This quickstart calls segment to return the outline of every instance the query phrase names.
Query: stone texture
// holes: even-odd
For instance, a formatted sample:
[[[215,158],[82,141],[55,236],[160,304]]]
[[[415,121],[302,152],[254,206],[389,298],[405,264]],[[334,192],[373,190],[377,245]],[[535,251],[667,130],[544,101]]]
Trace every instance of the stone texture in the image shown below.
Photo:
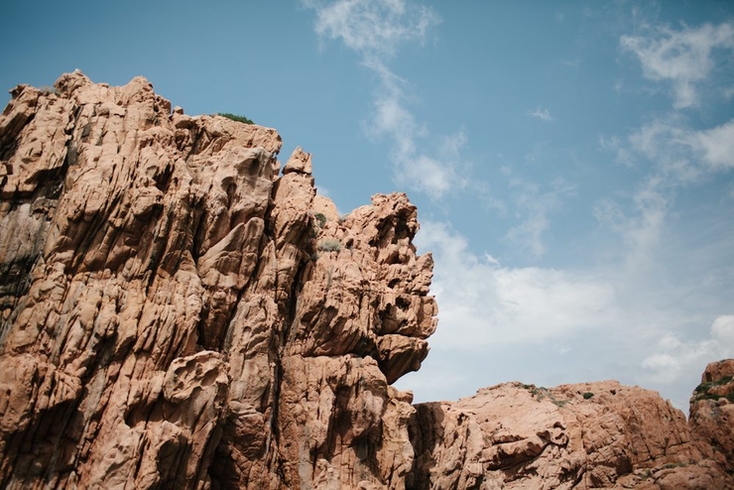
[[[276,131],[215,116],[191,117],[154,93],[150,84],[140,76],[121,88],[94,83],[78,72],[58,78],[55,95],[19,85],[0,119],[0,337],[0,488],[289,488],[378,486],[403,489],[403,477],[413,465],[406,423],[413,410],[409,397],[388,384],[420,364],[427,352],[426,338],[436,329],[436,305],[428,294],[432,264],[430,256],[417,257],[411,241],[418,228],[415,209],[402,194],[373,197],[373,202],[340,221],[332,204],[315,194],[310,155],[298,148],[279,175],[281,140]],[[316,219],[319,210],[329,210],[329,220]]]
[[[496,489],[591,488],[704,489],[733,488],[732,359],[710,364],[692,398],[690,422],[655,393],[610,382],[569,385],[548,389],[514,383],[495,386],[458,401],[412,405],[412,393],[397,391],[391,384],[405,373],[419,368],[428,352],[427,338],[436,330],[437,305],[429,292],[433,263],[430,255],[417,256],[412,240],[418,229],[417,211],[404,194],[374,195],[371,203],[341,217],[332,201],[315,193],[311,155],[296,147],[280,173],[281,138],[275,130],[215,116],[191,117],[155,93],[141,76],[122,87],[96,84],[79,72],[60,76],[53,94],[18,85],[0,119],[0,489],[70,488],[318,489]]]
[[[689,423],[694,437],[705,452],[722,466],[730,474],[734,474],[734,359],[728,359],[708,364],[703,374],[701,384],[695,389],[690,402],[690,419]]]
[[[575,489],[600,488],[695,489],[734,488],[734,480],[711,454],[710,446],[692,437],[683,413],[661,399],[656,392],[621,385],[615,381],[564,385],[549,389],[514,382],[483,389],[474,396],[457,401],[420,404],[410,423],[411,441],[416,450],[414,469],[408,476],[413,488],[450,489]],[[719,428],[720,432],[732,434],[730,425]]]

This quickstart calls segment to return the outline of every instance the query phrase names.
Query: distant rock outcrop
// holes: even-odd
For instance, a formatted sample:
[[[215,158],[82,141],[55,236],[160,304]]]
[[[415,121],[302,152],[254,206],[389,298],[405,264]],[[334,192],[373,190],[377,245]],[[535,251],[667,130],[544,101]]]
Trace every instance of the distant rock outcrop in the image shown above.
[[[411,441],[416,450],[414,488],[457,489],[572,489],[605,488],[674,489],[722,489],[734,487],[734,481],[727,469],[724,454],[733,455],[731,447],[715,456],[710,441],[725,434],[731,439],[733,428],[730,419],[723,419],[720,413],[706,420],[712,434],[702,433],[693,418],[690,430],[682,412],[661,399],[658,393],[636,387],[625,387],[614,381],[561,385],[550,389],[517,383],[509,383],[483,389],[474,396],[451,403],[447,402],[420,404],[411,426]],[[713,405],[731,409],[734,404],[711,401]]]
[[[11,489],[80,488],[113,489],[190,488],[364,488],[732,488],[731,360],[709,366],[692,400],[691,423],[654,393],[609,382],[545,389],[513,383],[490,388],[459,402],[411,405],[412,395],[390,386],[400,376],[421,366],[436,325],[437,306],[429,291],[433,265],[431,255],[417,256],[412,240],[418,229],[416,209],[403,194],[373,196],[372,203],[340,218],[332,201],[316,195],[310,155],[297,148],[281,171],[277,158],[282,140],[275,130],[215,116],[190,117],[153,92],[151,84],[139,76],[123,87],[96,84],[79,72],[60,76],[53,93],[18,85],[0,119],[0,487]]]

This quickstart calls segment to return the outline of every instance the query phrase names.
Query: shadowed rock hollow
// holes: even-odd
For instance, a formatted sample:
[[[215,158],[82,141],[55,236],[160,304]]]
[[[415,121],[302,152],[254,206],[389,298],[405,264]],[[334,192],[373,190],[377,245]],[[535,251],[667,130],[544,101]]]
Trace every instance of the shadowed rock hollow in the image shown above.
[[[432,256],[417,256],[412,240],[418,229],[416,209],[403,194],[373,196],[372,202],[341,218],[330,200],[315,194],[310,155],[297,148],[282,169],[277,158],[282,140],[275,130],[215,116],[190,117],[153,92],[151,84],[139,76],[123,87],[96,84],[78,72],[59,77],[54,94],[18,85],[0,119],[0,488],[255,488],[484,488],[732,488],[731,361],[711,365],[692,401],[691,423],[655,393],[609,382],[544,389],[512,383],[486,389],[469,399],[411,406],[412,396],[390,385],[405,373],[419,368],[428,351],[427,339],[436,329],[437,306],[430,292]]]

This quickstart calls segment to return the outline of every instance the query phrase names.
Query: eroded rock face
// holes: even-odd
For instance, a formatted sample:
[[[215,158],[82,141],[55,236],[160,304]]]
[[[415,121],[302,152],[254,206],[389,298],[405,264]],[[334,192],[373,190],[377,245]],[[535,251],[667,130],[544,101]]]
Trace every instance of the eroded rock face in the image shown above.
[[[734,474],[734,359],[728,359],[709,364],[703,373],[701,383],[694,391],[690,403],[690,417],[689,424],[694,437],[699,443],[703,450],[724,467],[729,474]]]
[[[428,294],[432,265],[431,256],[417,257],[411,241],[418,228],[415,209],[402,194],[374,196],[372,203],[339,220],[330,201],[315,196],[310,155],[297,148],[280,175],[280,137],[274,130],[214,116],[189,117],[156,94],[146,80],[138,77],[122,88],[95,84],[79,72],[61,76],[52,95],[24,85],[15,88],[0,124],[0,488],[331,488],[369,486],[402,488],[413,457],[407,431],[411,397],[389,386],[399,376],[418,367],[428,351],[426,339],[436,328],[436,304]]]
[[[566,385],[550,389],[517,383],[508,383],[480,390],[475,396],[456,401],[420,404],[411,423],[411,440],[416,450],[414,470],[409,476],[412,488],[450,489],[569,489],[608,488],[673,489],[721,489],[734,487],[734,480],[720,461],[712,457],[710,444],[705,437],[692,436],[682,412],[661,399],[656,392],[621,385],[614,381]],[[719,427],[718,432],[732,434],[732,426]]]

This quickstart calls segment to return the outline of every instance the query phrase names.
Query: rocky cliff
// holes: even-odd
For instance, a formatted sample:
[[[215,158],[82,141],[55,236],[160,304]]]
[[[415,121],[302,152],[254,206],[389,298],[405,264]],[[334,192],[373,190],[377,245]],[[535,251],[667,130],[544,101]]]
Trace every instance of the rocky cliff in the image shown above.
[[[641,489],[734,489],[733,469],[734,397],[734,360],[709,365],[698,391],[716,390],[716,394],[694,395],[691,402],[691,422],[689,427],[682,412],[660,398],[656,392],[622,385],[614,381],[565,385],[550,389],[517,383],[509,383],[480,390],[475,396],[453,402],[418,404],[416,416],[410,422],[411,441],[416,450],[414,488],[538,489],[636,488]]]
[[[78,72],[61,76],[52,92],[18,85],[0,119],[0,488],[255,488],[596,488],[731,488],[733,439],[730,415],[734,361],[711,365],[692,401],[691,423],[654,393],[609,382],[547,389],[515,384],[492,387],[459,402],[411,405],[412,396],[390,385],[404,373],[420,368],[436,325],[437,306],[429,293],[432,265],[431,255],[417,256],[412,240],[418,228],[415,208],[403,194],[381,195],[342,218],[328,199],[315,194],[310,155],[297,148],[281,169],[281,139],[274,130],[214,116],[189,117],[154,92],[146,79],[136,78],[122,88],[95,83]]]

